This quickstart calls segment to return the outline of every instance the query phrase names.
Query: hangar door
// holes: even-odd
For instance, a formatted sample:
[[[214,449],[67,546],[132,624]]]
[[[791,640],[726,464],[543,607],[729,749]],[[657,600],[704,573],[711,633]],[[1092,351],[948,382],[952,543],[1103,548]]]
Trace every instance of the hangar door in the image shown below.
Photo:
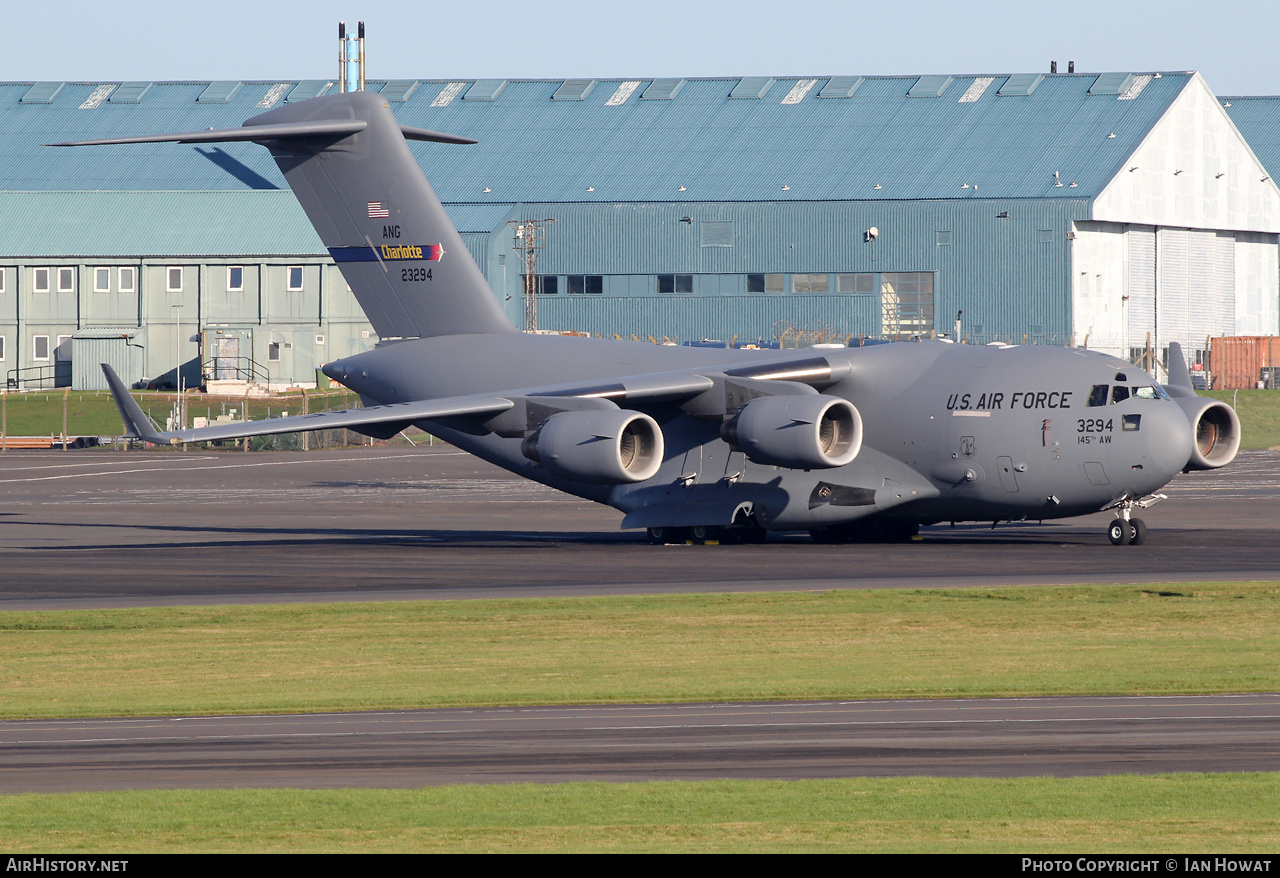
[[[1128,300],[1128,332],[1131,356],[1138,356],[1149,332],[1154,346],[1162,352],[1171,341],[1179,341],[1189,356],[1204,348],[1206,336],[1235,333],[1235,238],[1231,232],[1164,228],[1154,229],[1130,228],[1128,232],[1129,245]]]
[[[72,336],[72,388],[78,390],[109,390],[100,364],[108,363],[127,385],[140,381],[141,375],[135,373],[140,369],[141,351],[134,338],[136,327],[97,327],[79,331]]]

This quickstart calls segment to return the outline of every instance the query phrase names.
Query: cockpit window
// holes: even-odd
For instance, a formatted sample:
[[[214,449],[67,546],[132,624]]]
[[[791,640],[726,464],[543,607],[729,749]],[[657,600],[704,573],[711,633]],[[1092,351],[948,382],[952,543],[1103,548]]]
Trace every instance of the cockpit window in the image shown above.
[[[1112,390],[1111,403],[1114,404],[1121,402],[1129,398],[1130,392],[1128,387],[1121,385],[1116,385]]]
[[[1133,396],[1140,399],[1158,399],[1159,395],[1155,387],[1150,386],[1133,387]]]
[[[1092,407],[1105,406],[1107,402],[1109,386],[1105,384],[1094,385],[1090,394],[1088,402],[1088,406]]]

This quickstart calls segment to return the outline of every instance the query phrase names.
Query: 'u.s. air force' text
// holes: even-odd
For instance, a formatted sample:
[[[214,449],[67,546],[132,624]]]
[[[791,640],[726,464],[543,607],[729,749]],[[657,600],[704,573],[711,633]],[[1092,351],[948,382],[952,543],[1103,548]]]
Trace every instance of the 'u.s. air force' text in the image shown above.
[[[966,410],[989,411],[1020,409],[1066,409],[1071,407],[1070,401],[1071,391],[1033,391],[1031,392],[1014,392],[1007,395],[1003,392],[963,393],[950,394],[946,409],[962,411]]]

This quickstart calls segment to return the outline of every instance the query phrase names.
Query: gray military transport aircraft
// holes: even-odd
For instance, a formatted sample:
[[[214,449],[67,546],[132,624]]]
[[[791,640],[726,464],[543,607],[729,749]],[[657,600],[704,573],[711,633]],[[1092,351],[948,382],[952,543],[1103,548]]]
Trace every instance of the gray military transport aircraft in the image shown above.
[[[765,352],[691,348],[521,333],[507,319],[409,150],[406,139],[455,144],[476,141],[398,124],[387,102],[375,93],[353,92],[299,102],[250,118],[241,128],[55,144],[59,146],[164,142],[256,141],[270,151],[382,340],[374,350],[329,362],[322,372],[360,395],[365,408],[169,432],[158,432],[109,366],[102,365],[129,435],[160,445],[338,428],[386,439],[412,424],[509,471],[625,512],[623,528],[647,528],[651,541],[759,541],[770,531],[808,531],[818,542],[909,539],[921,524],[954,521],[1046,520],[1115,510],[1107,535],[1114,545],[1142,543],[1147,527],[1132,513],[1164,497],[1156,492],[1181,470],[1223,467],[1234,458],[1240,441],[1240,423],[1230,406],[1195,395],[1179,345],[1170,344],[1170,385],[1113,356],[1072,348],[917,341],[851,349]]]

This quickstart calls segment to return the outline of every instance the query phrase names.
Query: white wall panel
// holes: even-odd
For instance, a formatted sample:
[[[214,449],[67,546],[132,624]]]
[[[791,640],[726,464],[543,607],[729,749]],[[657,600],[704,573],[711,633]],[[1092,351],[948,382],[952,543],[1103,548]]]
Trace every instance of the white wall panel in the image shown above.
[[[1280,331],[1280,314],[1278,310],[1280,267],[1277,250],[1276,236],[1259,234],[1239,233],[1236,237],[1234,247],[1236,269],[1234,294],[1235,306],[1234,335],[1272,335]]]
[[[1128,268],[1128,348],[1140,348],[1146,345],[1150,334],[1154,340],[1155,322],[1156,267],[1156,232],[1154,228],[1131,227],[1127,233],[1129,259]]]
[[[1127,356],[1127,324],[1125,298],[1128,285],[1128,257],[1125,227],[1119,224],[1091,223],[1075,223],[1075,239],[1072,243],[1072,327],[1076,344],[1085,344],[1086,335],[1088,347],[1121,356]]]
[[[1156,293],[1157,319],[1154,345],[1163,350],[1172,341],[1180,342],[1188,356],[1205,348],[1206,337],[1234,333],[1236,324],[1235,236],[1228,233],[1183,229],[1159,229],[1157,235],[1157,260],[1158,284]]]

